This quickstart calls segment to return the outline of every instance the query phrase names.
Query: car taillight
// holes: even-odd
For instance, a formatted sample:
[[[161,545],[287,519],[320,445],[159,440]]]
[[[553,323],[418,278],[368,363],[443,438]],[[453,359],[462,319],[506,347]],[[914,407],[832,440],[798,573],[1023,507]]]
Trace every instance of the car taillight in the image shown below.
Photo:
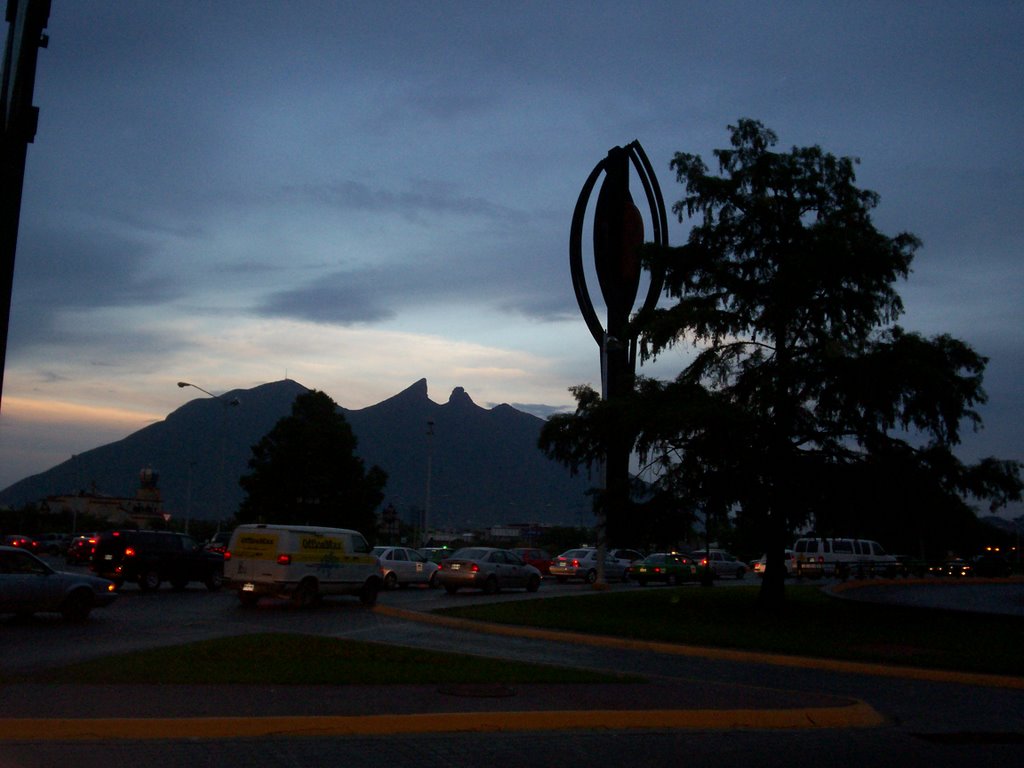
[[[470,570],[474,572],[479,572],[479,565],[475,563],[474,562],[471,566]]]
[[[580,567],[580,563],[578,559],[574,559],[571,563],[571,567],[575,568],[579,568]]]
[[[278,565],[284,565],[286,566],[291,564],[291,554],[279,554],[276,561]]]
[[[132,549],[131,547],[127,547],[124,552],[124,556],[127,557],[133,557],[137,554],[133,547]]]
[[[223,555],[225,561],[230,560],[232,556],[229,550],[224,550]]]

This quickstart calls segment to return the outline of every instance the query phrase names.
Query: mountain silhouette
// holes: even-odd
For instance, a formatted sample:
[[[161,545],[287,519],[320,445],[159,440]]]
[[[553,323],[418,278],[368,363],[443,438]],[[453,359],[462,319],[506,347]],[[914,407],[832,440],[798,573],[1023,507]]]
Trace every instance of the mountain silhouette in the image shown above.
[[[575,477],[536,448],[543,420],[505,404],[488,409],[476,405],[462,387],[455,388],[444,405],[430,401],[425,378],[405,390],[371,407],[353,410],[340,407],[358,439],[357,453],[368,467],[378,465],[388,473],[384,504],[392,504],[406,522],[421,521],[427,498],[427,470],[430,466],[429,525],[434,528],[478,529],[504,523],[535,522],[563,525],[590,525],[592,516],[590,499],[585,493],[592,483],[585,475]],[[247,472],[251,449],[281,418],[290,414],[294,398],[309,388],[287,379],[244,390],[232,390],[217,398],[199,397],[181,406],[165,418],[122,439],[82,453],[46,471],[24,479],[0,491],[0,504],[16,507],[52,496],[83,492],[114,496],[134,496],[143,468],[157,472],[164,510],[180,521],[184,518],[216,520],[230,518],[244,496],[237,479]]]

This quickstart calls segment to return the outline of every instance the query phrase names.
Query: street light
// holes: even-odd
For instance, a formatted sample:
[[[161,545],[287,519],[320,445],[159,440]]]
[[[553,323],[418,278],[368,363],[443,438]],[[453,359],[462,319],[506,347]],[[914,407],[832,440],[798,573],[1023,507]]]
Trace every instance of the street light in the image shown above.
[[[427,546],[429,543],[429,518],[430,508],[432,461],[432,454],[434,430],[434,423],[433,419],[428,419],[427,424],[427,465],[423,523],[422,546]]]
[[[218,481],[218,494],[217,509],[219,515],[223,513],[226,442],[226,420],[228,408],[239,406],[240,402],[236,397],[228,400],[190,382],[180,381],[176,383],[179,388],[192,387],[215,399],[223,405],[221,426],[220,467]],[[186,514],[185,527],[184,532],[188,535],[191,510],[191,466],[190,464],[189,477],[189,497],[188,504],[189,508]]]

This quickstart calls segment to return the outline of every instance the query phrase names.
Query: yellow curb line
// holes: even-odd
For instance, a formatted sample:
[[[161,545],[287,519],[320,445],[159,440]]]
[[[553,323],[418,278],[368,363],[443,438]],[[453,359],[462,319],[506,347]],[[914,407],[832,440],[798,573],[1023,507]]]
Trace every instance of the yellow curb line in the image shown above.
[[[392,617],[466,630],[499,635],[523,637],[618,649],[635,650],[735,662],[764,664],[897,678],[1014,689],[1024,689],[1024,677],[1016,677],[886,665],[882,664],[796,656],[750,651],[730,650],[653,641],[648,641],[589,635],[523,626],[497,624],[399,609],[377,604],[375,611]]]
[[[133,739],[138,740],[247,738],[269,736],[296,736],[311,737],[361,735],[528,731],[578,729],[606,729],[610,730],[670,728],[677,729],[799,729],[879,726],[885,721],[876,711],[862,701],[840,707],[769,710],[612,710],[412,714],[408,715],[168,718],[41,719],[0,719],[0,741]]]

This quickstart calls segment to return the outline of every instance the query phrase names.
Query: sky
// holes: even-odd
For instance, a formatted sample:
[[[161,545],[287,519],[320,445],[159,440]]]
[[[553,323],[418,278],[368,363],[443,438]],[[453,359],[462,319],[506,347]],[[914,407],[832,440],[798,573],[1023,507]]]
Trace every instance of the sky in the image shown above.
[[[542,415],[573,405],[569,386],[600,383],[598,350],[577,307],[568,267],[569,226],[580,187],[609,149],[638,139],[652,162],[668,206],[683,195],[669,164],[676,152],[700,153],[713,168],[713,149],[728,145],[727,126],[746,116],[760,120],[779,135],[779,149],[816,144],[835,154],[859,158],[858,184],[881,195],[874,222],[886,235],[908,230],[923,239],[909,281],[898,286],[907,307],[901,325],[930,335],[950,332],[989,358],[983,432],[966,434],[960,456],[1024,459],[1021,335],[1024,227],[1024,4],[1017,2],[402,2],[53,0],[46,48],[39,53],[34,103],[40,108],[38,132],[28,151],[0,423],[0,488],[151,424],[202,392],[175,386],[183,379],[216,394],[287,378],[325,392],[346,409],[370,406],[425,378],[435,403],[460,386],[482,407],[505,403]],[[673,377],[691,354],[679,348],[638,372]],[[669,242],[684,243],[689,225],[670,216]],[[600,305],[596,278],[587,281]]]

